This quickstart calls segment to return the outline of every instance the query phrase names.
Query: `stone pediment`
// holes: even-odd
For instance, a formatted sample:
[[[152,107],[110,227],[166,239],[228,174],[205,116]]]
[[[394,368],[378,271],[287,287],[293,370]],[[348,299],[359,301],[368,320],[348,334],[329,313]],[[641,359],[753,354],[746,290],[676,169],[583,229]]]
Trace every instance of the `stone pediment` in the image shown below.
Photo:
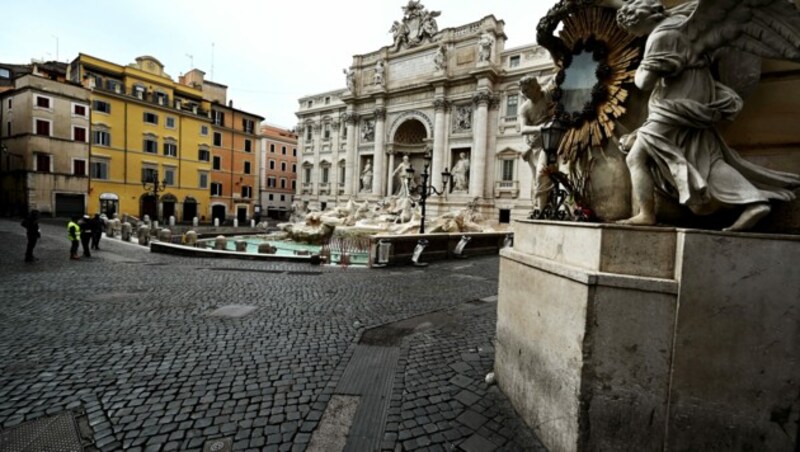
[[[129,66],[143,71],[152,74],[162,77],[171,78],[164,70],[164,65],[158,60],[154,57],[146,55],[135,58],[136,62],[130,65]]]

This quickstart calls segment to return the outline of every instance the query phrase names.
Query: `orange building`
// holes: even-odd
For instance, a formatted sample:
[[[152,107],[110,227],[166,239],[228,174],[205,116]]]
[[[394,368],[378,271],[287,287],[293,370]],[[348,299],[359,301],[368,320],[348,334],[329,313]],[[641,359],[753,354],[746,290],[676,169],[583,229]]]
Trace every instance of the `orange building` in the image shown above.
[[[297,168],[297,135],[294,131],[265,123],[261,128],[262,143],[261,150],[260,184],[261,188],[260,199],[261,209],[268,217],[276,219],[288,219],[296,190]]]
[[[205,72],[194,69],[179,78],[181,83],[202,90],[204,99],[211,102],[212,136],[210,185],[211,195],[211,217],[222,222],[236,218],[241,224],[255,217],[257,212],[259,188],[258,181],[259,156],[258,147],[260,137],[258,127],[264,118],[255,114],[235,109],[232,101],[227,101],[227,86],[204,79]]]

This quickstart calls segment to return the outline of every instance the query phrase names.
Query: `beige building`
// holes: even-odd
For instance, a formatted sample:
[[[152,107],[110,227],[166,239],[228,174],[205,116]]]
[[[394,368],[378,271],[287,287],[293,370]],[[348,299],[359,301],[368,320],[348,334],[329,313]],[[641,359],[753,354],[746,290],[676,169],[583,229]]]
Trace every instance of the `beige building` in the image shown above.
[[[89,91],[78,85],[65,82],[66,65],[61,63],[32,64],[28,73],[13,79],[13,88],[0,94],[2,105],[0,109],[0,163],[2,170],[2,194],[0,198],[1,207],[4,214],[21,214],[37,208],[45,216],[70,216],[84,213],[86,209],[86,196],[89,189],[89,162],[90,110]]]
[[[430,158],[430,181],[441,190],[443,170],[457,168],[459,185],[451,183],[443,196],[428,198],[428,210],[435,214],[462,207],[475,200],[482,214],[501,223],[527,216],[532,209],[531,192],[531,171],[521,157],[528,147],[517,129],[517,109],[523,100],[517,84],[524,74],[538,74],[544,82],[553,69],[548,52],[534,44],[505,49],[504,22],[491,16],[460,27],[438,30],[435,12],[428,11],[419,3],[406,11],[395,33],[395,43],[368,54],[354,56],[351,67],[345,70],[345,88],[299,98],[298,124],[300,168],[297,197],[311,208],[325,208],[353,199],[376,201],[398,192],[401,186],[402,162],[407,155],[418,184],[427,153]]]

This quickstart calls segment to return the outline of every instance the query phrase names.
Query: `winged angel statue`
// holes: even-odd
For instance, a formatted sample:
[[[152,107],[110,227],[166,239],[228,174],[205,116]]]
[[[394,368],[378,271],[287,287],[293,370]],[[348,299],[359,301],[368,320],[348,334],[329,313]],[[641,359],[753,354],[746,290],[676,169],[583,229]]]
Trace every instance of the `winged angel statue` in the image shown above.
[[[597,3],[617,8],[617,23],[634,35],[648,36],[643,59],[635,75],[636,86],[645,91],[652,91],[647,119],[637,131],[621,138],[621,143],[631,175],[634,198],[639,213],[621,223],[640,225],[656,224],[655,190],[659,189],[688,207],[696,214],[705,215],[727,207],[742,207],[742,214],[727,230],[749,230],[771,211],[770,200],[790,201],[795,198],[794,188],[800,187],[800,176],[766,169],[745,160],[728,147],[714,126],[717,121],[733,119],[743,107],[743,100],[734,90],[714,79],[711,67],[721,48],[730,47],[762,57],[800,61],[800,15],[795,5],[787,0],[706,0],[692,1],[669,10],[658,0],[607,0]]]

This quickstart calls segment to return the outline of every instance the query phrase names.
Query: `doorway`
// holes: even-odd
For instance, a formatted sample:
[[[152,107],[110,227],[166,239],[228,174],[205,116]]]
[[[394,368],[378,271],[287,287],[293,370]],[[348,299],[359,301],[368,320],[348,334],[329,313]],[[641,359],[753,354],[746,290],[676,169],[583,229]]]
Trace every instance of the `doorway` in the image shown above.
[[[143,195],[141,199],[140,218],[143,220],[146,215],[152,220],[157,220],[157,199],[152,195]]]
[[[183,208],[183,222],[192,222],[195,217],[197,217],[197,202],[192,198],[187,197],[184,201]]]
[[[70,218],[74,216],[80,216],[85,213],[84,195],[80,194],[65,194],[57,193],[55,196],[55,216],[58,217]]]
[[[177,199],[172,195],[166,195],[162,197],[162,209],[163,217],[165,221],[169,221],[170,217],[175,216]]]
[[[219,219],[221,225],[224,223],[226,218],[226,207],[223,205],[213,205],[212,208],[212,223],[215,219]]]
[[[240,225],[247,221],[247,211],[248,211],[247,207],[238,207],[237,210],[237,219]]]
[[[507,224],[511,222],[511,210],[509,209],[500,209],[499,212],[499,223],[502,224]]]

